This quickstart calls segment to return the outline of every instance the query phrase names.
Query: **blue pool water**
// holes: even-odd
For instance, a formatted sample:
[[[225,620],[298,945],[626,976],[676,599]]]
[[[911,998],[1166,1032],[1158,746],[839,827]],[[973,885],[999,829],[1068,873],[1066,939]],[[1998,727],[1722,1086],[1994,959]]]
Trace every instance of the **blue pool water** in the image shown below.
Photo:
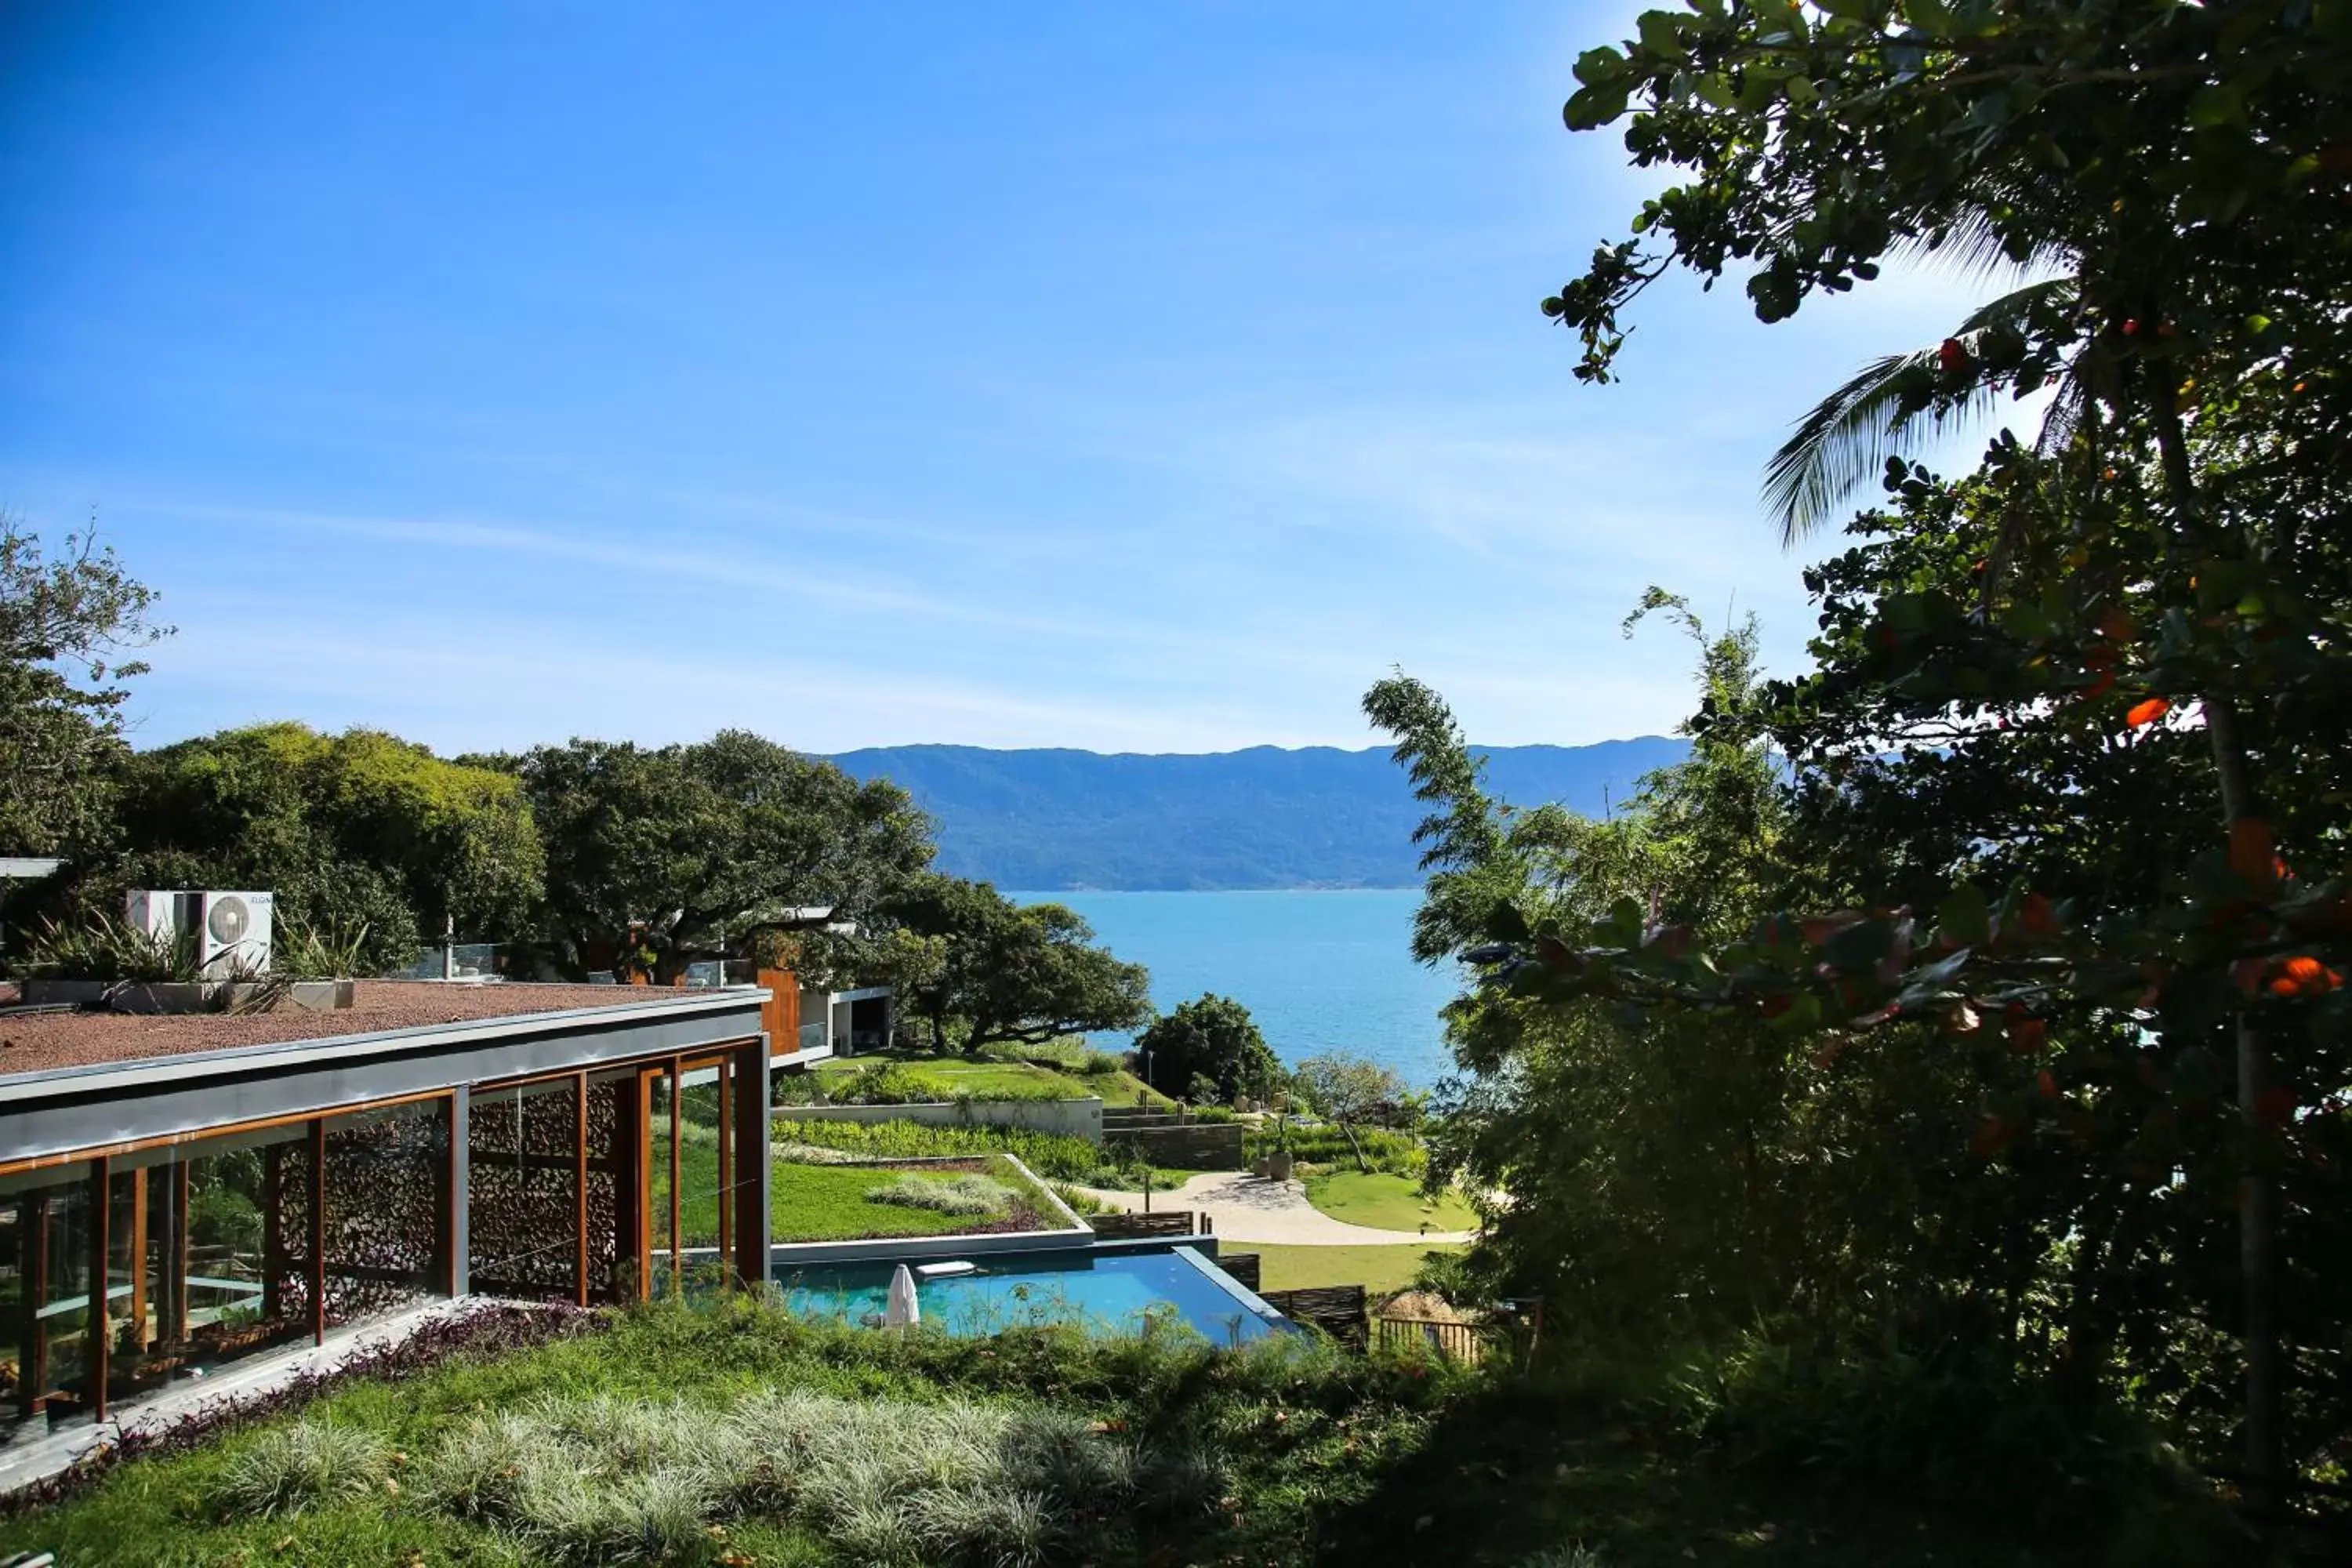
[[[1280,1321],[1186,1247],[1161,1251],[1034,1253],[974,1258],[976,1273],[918,1282],[921,1321],[960,1336],[982,1336],[1017,1327],[1071,1323],[1106,1333],[1139,1333],[1154,1317],[1181,1321],[1216,1344],[1233,1346],[1284,1331]],[[882,1314],[894,1264],[826,1265],[775,1271],[774,1279],[793,1311],[859,1324]]]

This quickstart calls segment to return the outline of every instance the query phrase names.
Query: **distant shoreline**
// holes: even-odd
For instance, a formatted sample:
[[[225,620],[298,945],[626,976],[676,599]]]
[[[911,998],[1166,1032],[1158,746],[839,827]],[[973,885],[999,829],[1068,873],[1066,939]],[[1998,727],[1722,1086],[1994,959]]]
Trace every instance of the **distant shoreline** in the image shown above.
[[[1328,884],[1226,886],[1190,888],[1119,888],[1088,885],[1072,885],[1056,888],[1003,889],[1006,896],[1017,898],[1062,893],[1074,893],[1093,896],[1115,894],[1124,895],[1209,893],[1221,894],[1248,893],[1344,892],[1421,892],[1424,884]]]

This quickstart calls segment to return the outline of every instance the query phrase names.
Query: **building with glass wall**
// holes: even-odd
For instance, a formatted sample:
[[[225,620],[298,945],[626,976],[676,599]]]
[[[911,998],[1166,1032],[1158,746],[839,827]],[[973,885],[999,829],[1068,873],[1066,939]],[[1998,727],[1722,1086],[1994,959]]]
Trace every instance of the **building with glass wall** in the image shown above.
[[[601,986],[362,983],[346,1011],[147,1016],[58,1010],[0,1012],[0,1441],[71,1421],[101,1420],[131,1400],[271,1351],[312,1344],[415,1304],[474,1294],[598,1304],[642,1299],[709,1276],[764,1279],[767,1261],[769,1073],[801,1058],[797,984],[782,973],[763,986],[688,991]]]

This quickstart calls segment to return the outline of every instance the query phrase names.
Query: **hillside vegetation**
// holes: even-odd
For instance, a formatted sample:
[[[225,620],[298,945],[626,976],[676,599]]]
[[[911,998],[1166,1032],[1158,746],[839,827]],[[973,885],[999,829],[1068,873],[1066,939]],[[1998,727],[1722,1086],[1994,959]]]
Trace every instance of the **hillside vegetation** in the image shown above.
[[[890,779],[936,821],[940,870],[1018,889],[1228,889],[1314,887],[1412,887],[1420,885],[1411,833],[1420,817],[1408,784],[1382,751],[1263,747],[1204,755],[1101,754],[1076,750],[990,750],[967,746],[919,745],[853,751],[829,759],[856,779]],[[1684,741],[1651,737],[1577,747],[1504,747],[1487,752],[1492,778],[1511,798],[1529,804],[1554,801],[1595,816],[1629,795],[1640,776],[1685,755]]]

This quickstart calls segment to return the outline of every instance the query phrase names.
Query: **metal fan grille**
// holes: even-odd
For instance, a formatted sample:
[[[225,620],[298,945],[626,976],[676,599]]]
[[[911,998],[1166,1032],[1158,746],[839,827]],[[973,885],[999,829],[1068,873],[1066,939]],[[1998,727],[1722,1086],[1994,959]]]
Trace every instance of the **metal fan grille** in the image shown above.
[[[250,912],[244,899],[231,896],[213,901],[206,918],[206,929],[213,940],[223,944],[234,944],[245,937],[250,926]]]

